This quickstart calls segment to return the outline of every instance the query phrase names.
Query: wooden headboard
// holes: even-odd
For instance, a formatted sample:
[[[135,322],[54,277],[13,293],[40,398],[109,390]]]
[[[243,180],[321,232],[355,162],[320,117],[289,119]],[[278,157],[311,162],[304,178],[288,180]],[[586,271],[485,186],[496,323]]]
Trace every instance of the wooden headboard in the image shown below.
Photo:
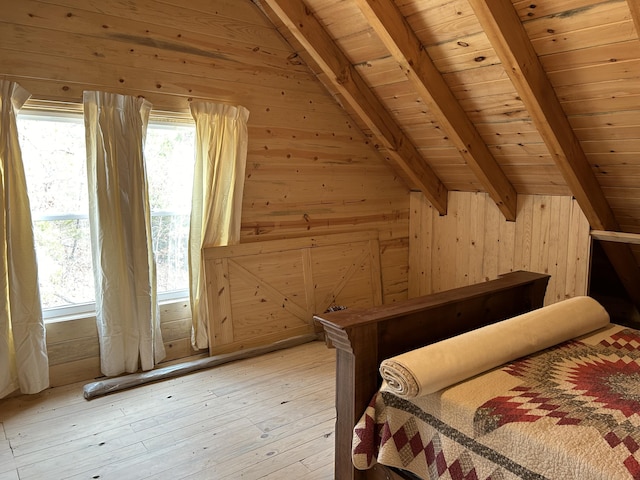
[[[351,309],[315,316],[316,320],[322,325],[330,343],[337,351],[336,405],[337,415],[336,425],[335,478],[342,480],[385,477],[376,477],[375,472],[354,470],[351,460],[352,429],[381,383],[377,368],[383,359],[538,308],[542,307],[549,275],[520,271],[504,275],[494,280],[415,298],[399,303],[378,306],[367,309]]]
[[[382,304],[382,294],[378,233],[366,231],[346,234],[338,234],[251,243],[222,247],[207,247],[203,249],[208,306],[210,356],[273,343],[278,341],[303,335],[316,335],[313,314],[325,312],[330,306],[338,305],[350,308],[363,308]]]

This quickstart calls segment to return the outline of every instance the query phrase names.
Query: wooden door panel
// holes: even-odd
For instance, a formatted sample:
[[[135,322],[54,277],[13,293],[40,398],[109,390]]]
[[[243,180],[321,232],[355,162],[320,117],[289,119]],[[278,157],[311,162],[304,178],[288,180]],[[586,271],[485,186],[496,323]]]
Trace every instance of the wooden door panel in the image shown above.
[[[324,311],[333,304],[348,307],[365,307],[382,304],[379,252],[377,232],[358,232],[300,239],[281,240],[226,247],[208,247],[204,249],[209,319],[210,355],[219,354],[267,344],[301,335],[313,335],[316,331],[313,322],[313,315]]]

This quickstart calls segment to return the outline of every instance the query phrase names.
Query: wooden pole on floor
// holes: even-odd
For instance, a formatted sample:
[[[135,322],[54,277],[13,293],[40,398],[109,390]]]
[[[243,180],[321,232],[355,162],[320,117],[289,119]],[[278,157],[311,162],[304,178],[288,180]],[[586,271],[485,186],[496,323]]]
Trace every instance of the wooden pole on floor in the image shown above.
[[[90,400],[96,397],[150,383],[176,377],[242,359],[254,357],[271,352],[303,344],[318,339],[318,335],[310,334],[291,338],[268,345],[210,357],[172,365],[144,372],[109,378],[86,384],[83,389],[84,398]]]

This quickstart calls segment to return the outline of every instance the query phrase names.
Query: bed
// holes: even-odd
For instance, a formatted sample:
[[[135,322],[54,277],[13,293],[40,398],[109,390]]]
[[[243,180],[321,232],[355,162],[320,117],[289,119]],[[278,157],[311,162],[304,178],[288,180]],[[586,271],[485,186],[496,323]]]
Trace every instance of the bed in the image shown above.
[[[417,300],[413,309],[420,305],[423,330],[436,320],[460,319],[472,311],[471,317],[484,317],[474,328],[466,319],[460,326],[445,329],[444,338],[381,360],[382,381],[353,429],[350,449],[336,438],[336,478],[507,479],[613,479],[640,478],[640,331],[610,323],[607,311],[590,297],[577,297],[542,308],[536,308],[547,281],[520,271],[490,284],[484,292],[473,286],[454,291],[449,299],[427,297]],[[323,321],[330,338],[337,338],[336,331],[348,332],[351,348],[359,343],[352,329],[391,321],[382,330],[394,329],[396,321],[385,318],[378,308],[372,318],[370,311],[353,312],[349,322],[344,312],[338,322]],[[501,321],[493,306],[516,296],[524,303],[508,307],[524,310]],[[337,432],[343,426],[344,413],[349,411],[339,393]],[[338,387],[345,381],[344,362],[338,352]],[[354,466],[342,464],[345,455],[352,456]],[[451,336],[448,332],[462,328],[465,332]],[[341,343],[337,352],[349,350]],[[408,315],[399,315],[400,323]]]
[[[355,469],[352,460],[352,449],[354,428],[368,407],[375,409],[375,403],[369,404],[383,382],[377,370],[383,360],[442,340],[504,320],[541,307],[549,275],[520,271],[504,275],[494,280],[408,300],[400,303],[378,306],[363,310],[347,309],[315,316],[316,320],[323,326],[328,344],[337,351],[336,395],[335,478],[340,480],[413,478],[401,471],[375,462],[369,470]],[[385,395],[379,395],[376,401],[384,401]]]

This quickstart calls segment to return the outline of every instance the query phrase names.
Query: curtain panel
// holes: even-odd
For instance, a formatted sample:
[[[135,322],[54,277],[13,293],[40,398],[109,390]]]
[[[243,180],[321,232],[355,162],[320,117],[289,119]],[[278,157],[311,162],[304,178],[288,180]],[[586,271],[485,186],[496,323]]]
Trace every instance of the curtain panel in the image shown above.
[[[31,94],[13,82],[0,80],[0,199],[2,203],[0,265],[0,399],[15,391],[32,394],[43,390],[49,386],[49,371],[45,328],[42,316],[33,233],[32,220],[24,170],[17,132],[16,114]]]
[[[190,293],[193,326],[192,331],[192,345],[198,349],[208,348],[207,300],[204,276],[204,264],[201,253],[202,246],[224,246],[239,243],[240,236],[241,214],[248,140],[247,125],[249,111],[244,107],[193,101],[191,105],[191,112],[196,124],[196,158],[195,163],[189,245]]]
[[[139,367],[148,371],[166,355],[161,337],[156,287],[155,262],[152,248],[150,211],[143,148],[151,105],[143,99],[128,96],[91,91],[84,93],[84,115],[85,119],[89,197],[89,214],[96,297],[96,313],[100,345],[101,367],[103,373],[108,376],[137,371]]]

